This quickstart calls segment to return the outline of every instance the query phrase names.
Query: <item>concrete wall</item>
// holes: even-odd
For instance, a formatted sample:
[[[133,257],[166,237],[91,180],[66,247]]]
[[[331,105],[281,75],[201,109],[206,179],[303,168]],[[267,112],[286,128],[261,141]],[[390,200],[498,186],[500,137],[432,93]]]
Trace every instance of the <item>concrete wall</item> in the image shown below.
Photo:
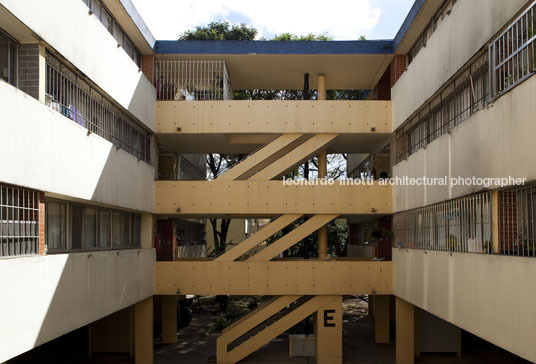
[[[153,249],[129,250],[92,252],[5,259],[0,262],[0,285],[4,293],[0,302],[0,339],[2,346],[0,353],[0,363],[30,349],[131,305],[153,295],[155,254]]]
[[[0,181],[53,193],[115,206],[150,212],[154,211],[154,176],[153,167],[120,149],[116,149],[110,142],[95,134],[89,134],[86,129],[5,82],[0,82],[0,98],[2,102],[2,116],[0,120],[0,132],[3,137],[0,147],[2,162]]]
[[[450,15],[441,23],[428,41],[426,46],[421,50],[392,89],[393,130],[395,130],[405,121],[473,56],[526,4],[528,0],[458,0],[454,6]]]
[[[460,176],[467,178],[478,177],[508,177],[536,179],[536,165],[533,157],[536,153],[536,145],[534,138],[536,127],[534,120],[536,113],[536,77],[532,77],[501,97],[487,108],[478,112],[444,135],[393,167],[393,176],[426,177],[442,177],[446,176],[456,178]],[[485,188],[476,186],[418,186],[393,186],[393,210],[398,212],[458,197],[484,189]]]
[[[35,33],[99,86],[111,97],[135,116],[150,129],[154,131],[154,108],[156,96],[155,89],[123,49],[117,47],[117,42],[94,15],[87,14],[89,10],[83,1],[63,0],[31,0],[27,1],[13,0],[0,0],[0,4],[4,6]]]
[[[534,278],[536,274],[536,260],[529,258],[493,255],[398,249],[393,248],[393,275],[395,295],[453,324],[530,361],[536,361],[536,347],[533,342],[536,335],[536,284]]]

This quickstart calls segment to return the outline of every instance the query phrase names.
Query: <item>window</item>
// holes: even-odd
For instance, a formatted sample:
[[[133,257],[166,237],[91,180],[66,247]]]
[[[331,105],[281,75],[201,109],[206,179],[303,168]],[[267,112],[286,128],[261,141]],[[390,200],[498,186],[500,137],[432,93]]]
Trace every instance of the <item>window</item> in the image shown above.
[[[9,83],[15,86],[17,85],[16,79],[17,71],[17,44],[8,37],[0,31],[0,78]]]
[[[98,247],[103,248],[109,248],[111,240],[111,218],[109,210],[99,210],[98,225],[98,229],[99,233],[98,238]]]
[[[73,206],[72,209],[71,230],[72,234],[71,235],[71,249],[75,250],[82,249],[82,234],[83,226],[82,228],[83,214],[83,208],[79,206]]]
[[[39,192],[4,184],[0,184],[0,257],[17,256],[26,255],[39,254]]]
[[[393,220],[395,243],[395,247],[434,250],[479,253],[492,253],[491,238],[492,231],[491,216],[491,192],[484,192],[400,213],[394,215]]]
[[[115,248],[123,246],[122,239],[122,218],[121,213],[114,211],[112,214],[112,243],[114,248]]]
[[[83,215],[83,230],[82,234],[83,240],[83,245],[84,249],[92,249],[97,247],[97,233],[96,235],[97,229],[97,209],[85,207]]]
[[[63,250],[67,249],[67,204],[60,202],[50,201],[46,203],[46,236],[47,250]]]
[[[54,252],[73,250],[100,250],[124,248],[141,246],[141,215],[91,206],[76,204],[55,200],[46,200],[46,224],[47,252]]]

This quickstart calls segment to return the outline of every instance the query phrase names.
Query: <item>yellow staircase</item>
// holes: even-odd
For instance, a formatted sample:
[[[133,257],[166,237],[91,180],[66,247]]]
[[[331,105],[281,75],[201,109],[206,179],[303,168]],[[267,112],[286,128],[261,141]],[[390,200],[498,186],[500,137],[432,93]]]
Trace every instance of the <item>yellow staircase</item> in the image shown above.
[[[233,364],[238,362],[254,352],[293,326],[316,312],[320,310],[334,300],[334,296],[301,296],[290,295],[275,297],[255,310],[246,315],[224,330],[217,340],[217,364]]]

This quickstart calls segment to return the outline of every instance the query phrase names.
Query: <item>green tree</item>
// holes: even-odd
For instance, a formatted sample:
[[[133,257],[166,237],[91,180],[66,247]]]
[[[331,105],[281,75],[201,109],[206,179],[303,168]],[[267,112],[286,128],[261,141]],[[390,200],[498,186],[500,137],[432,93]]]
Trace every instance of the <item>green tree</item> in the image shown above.
[[[215,21],[217,22],[212,22],[205,26],[198,26],[193,30],[189,30],[183,33],[179,38],[179,40],[234,40],[243,41],[254,40],[258,33],[257,29],[246,25],[247,24],[233,25],[226,21]]]

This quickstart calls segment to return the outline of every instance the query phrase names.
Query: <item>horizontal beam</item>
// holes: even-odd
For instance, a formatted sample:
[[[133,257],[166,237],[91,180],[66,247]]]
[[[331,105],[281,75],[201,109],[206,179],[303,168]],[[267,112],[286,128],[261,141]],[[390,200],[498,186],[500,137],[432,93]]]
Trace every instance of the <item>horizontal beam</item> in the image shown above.
[[[278,100],[274,101],[246,100],[234,100],[232,101],[207,101],[195,102],[173,101],[157,101],[156,106],[156,131],[160,134],[247,134],[270,133],[274,134],[297,133],[324,133],[357,134],[391,133],[392,121],[391,101],[366,100],[346,101],[300,101]]]
[[[201,216],[271,216],[289,214],[379,215],[392,213],[392,195],[390,186],[383,186],[376,183],[372,185],[341,185],[337,182],[332,186],[314,185],[294,186],[284,185],[282,181],[155,181],[155,214]]]
[[[392,262],[382,261],[338,261],[334,260],[324,261],[312,259],[308,260],[273,261],[263,262],[238,261],[238,262],[198,261],[157,262],[155,269],[155,295],[179,294],[212,295],[333,295],[360,294],[378,294],[387,295],[392,294]]]

